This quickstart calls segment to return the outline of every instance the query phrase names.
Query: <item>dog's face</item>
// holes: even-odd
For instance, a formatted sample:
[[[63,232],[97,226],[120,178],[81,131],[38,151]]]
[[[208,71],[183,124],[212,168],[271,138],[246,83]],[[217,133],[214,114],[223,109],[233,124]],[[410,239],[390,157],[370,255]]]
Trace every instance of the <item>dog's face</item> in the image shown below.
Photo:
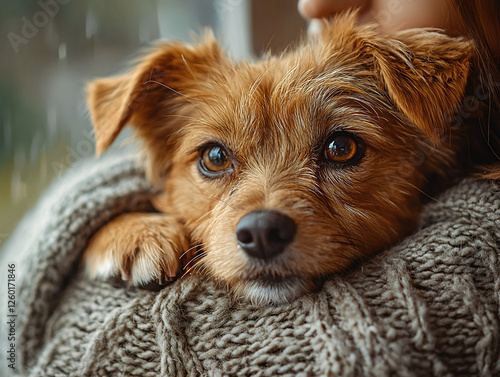
[[[446,119],[463,95],[472,46],[467,42],[427,31],[406,32],[394,39],[378,36],[370,29],[355,29],[353,17],[345,17],[328,26],[321,41],[308,43],[280,57],[270,57],[254,63],[230,61],[210,38],[197,47],[169,44],[159,47],[128,75],[96,82],[90,88],[90,103],[100,152],[111,143],[125,123],[129,121],[135,126],[148,154],[152,178],[166,189],[154,202],[157,209],[174,215],[184,224],[194,243],[201,246],[203,257],[192,263],[229,285],[236,293],[258,301],[279,302],[288,300],[314,287],[319,279],[392,244],[415,228],[420,208],[419,196],[429,175],[443,173],[454,160],[452,143],[439,141],[449,126]]]

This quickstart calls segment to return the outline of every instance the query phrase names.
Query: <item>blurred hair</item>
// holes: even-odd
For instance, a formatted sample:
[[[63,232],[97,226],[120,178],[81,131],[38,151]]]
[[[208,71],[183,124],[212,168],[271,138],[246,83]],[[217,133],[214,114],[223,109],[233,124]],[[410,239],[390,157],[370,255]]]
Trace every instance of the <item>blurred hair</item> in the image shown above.
[[[474,119],[482,143],[476,147],[471,143],[471,158],[475,164],[490,164],[500,162],[500,27],[500,2],[496,0],[448,0],[453,11],[452,16],[459,23],[464,34],[475,41],[477,48],[477,53],[473,63],[468,92],[469,107],[474,106],[470,104],[482,102],[480,116],[467,118],[471,112],[462,109],[466,123]],[[487,147],[483,148],[487,142]]]

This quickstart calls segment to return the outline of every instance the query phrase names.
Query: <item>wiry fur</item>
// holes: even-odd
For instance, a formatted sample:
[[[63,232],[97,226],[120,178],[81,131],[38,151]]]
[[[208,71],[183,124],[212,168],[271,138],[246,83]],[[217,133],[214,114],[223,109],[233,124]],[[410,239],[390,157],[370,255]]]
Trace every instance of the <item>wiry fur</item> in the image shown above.
[[[327,24],[321,41],[306,43],[277,57],[268,57],[254,63],[233,61],[225,56],[210,34],[196,47],[172,43],[159,45],[128,74],[115,78],[94,81],[89,88],[89,102],[96,133],[98,152],[107,149],[126,122],[133,125],[148,154],[151,180],[165,189],[152,203],[163,214],[128,214],[115,219],[95,235],[84,257],[87,271],[93,276],[118,274],[140,284],[179,269],[179,256],[190,247],[199,247],[201,253],[187,264],[187,269],[198,268],[228,285],[235,293],[260,302],[283,302],[314,288],[320,279],[393,244],[415,229],[421,206],[420,195],[433,175],[444,177],[456,162],[457,144],[448,136],[450,131],[449,116],[462,98],[473,48],[469,41],[449,37],[434,30],[411,30],[391,36],[381,36],[369,27],[355,27],[355,15],[349,14]],[[234,230],[240,218],[257,209],[277,210],[293,219],[297,225],[296,237],[283,253],[269,261],[253,260],[238,248]],[[325,139],[333,130],[350,131],[363,140],[367,148],[359,164],[342,168],[332,166],[321,159]],[[208,179],[199,174],[197,149],[207,142],[222,143],[232,155],[233,171],[215,179]]]

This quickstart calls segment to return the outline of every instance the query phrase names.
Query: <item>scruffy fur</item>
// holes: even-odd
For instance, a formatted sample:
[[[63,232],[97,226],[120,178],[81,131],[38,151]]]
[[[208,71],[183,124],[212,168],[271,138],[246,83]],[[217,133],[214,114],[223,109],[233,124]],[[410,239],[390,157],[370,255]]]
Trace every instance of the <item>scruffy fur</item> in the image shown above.
[[[256,302],[284,302],[315,288],[321,279],[366,258],[400,240],[415,229],[421,207],[420,195],[429,187],[429,177],[444,177],[456,165],[458,148],[450,129],[450,117],[463,96],[474,46],[467,40],[449,37],[435,30],[411,30],[388,36],[379,35],[373,27],[355,27],[355,15],[348,14],[326,24],[321,39],[307,42],[279,56],[269,56],[255,62],[238,62],[226,57],[210,33],[196,46],[173,43],[159,44],[129,72],[121,76],[93,81],[88,88],[88,97],[99,153],[108,147],[126,124],[131,124],[144,145],[151,181],[165,190],[152,201],[159,213],[135,213],[122,215],[103,227],[92,239],[84,256],[85,270],[92,276],[108,277],[118,275],[136,285],[178,276],[183,267],[180,257],[189,250],[187,268],[196,267],[229,286],[237,296],[245,296]],[[287,215],[297,224],[297,235],[283,253],[269,260],[252,259],[236,244],[235,231],[238,221],[247,214],[257,209],[271,209]],[[363,156],[354,164],[342,166],[329,163],[324,157],[325,140],[335,131],[354,133],[364,146]],[[232,170],[216,178],[205,178],[199,171],[200,148],[208,143],[222,144],[231,156]]]

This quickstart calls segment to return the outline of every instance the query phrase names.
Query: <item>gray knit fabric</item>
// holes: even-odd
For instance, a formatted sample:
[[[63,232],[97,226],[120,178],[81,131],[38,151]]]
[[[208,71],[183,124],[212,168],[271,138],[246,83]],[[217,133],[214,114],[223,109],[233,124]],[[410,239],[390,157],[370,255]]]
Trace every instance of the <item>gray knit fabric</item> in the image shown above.
[[[102,224],[122,212],[147,209],[151,191],[140,168],[130,159],[108,157],[83,167],[52,188],[4,248],[2,269],[9,260],[18,262],[17,347],[18,366],[23,375],[38,376],[500,376],[499,342],[500,298],[500,186],[493,182],[464,181],[427,206],[420,229],[396,246],[349,273],[331,278],[320,291],[300,298],[287,305],[258,307],[235,299],[222,287],[200,275],[190,275],[159,292],[133,291],[104,282],[88,281],[78,272],[78,261],[88,239]]]

